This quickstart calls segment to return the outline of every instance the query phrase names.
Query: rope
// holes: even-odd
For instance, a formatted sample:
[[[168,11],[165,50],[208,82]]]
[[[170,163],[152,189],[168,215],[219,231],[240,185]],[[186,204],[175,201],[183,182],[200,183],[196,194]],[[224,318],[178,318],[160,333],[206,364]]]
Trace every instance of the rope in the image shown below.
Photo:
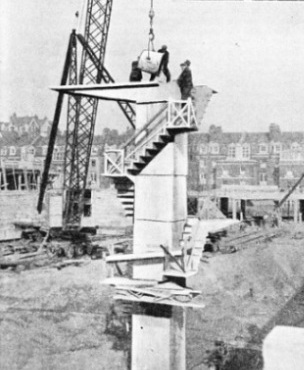
[[[148,58],[150,58],[150,50],[154,51],[155,50],[154,45],[154,41],[155,37],[153,27],[153,19],[155,15],[154,9],[153,6],[153,0],[151,0],[151,7],[149,12],[150,24],[149,36],[148,49]]]

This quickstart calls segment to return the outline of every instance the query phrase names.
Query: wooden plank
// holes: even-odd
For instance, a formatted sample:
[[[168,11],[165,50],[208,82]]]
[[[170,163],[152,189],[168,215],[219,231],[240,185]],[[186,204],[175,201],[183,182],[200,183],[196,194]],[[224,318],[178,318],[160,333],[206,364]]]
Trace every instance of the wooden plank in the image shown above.
[[[187,307],[196,308],[200,308],[200,309],[205,307],[205,303],[184,302],[180,302],[175,300],[169,299],[164,299],[160,301],[155,301],[155,297],[144,296],[137,298],[133,296],[126,296],[118,294],[113,297],[115,299],[113,300],[118,300],[130,302],[134,302],[141,303],[141,302],[153,304],[167,305],[172,306]]]
[[[123,277],[113,277],[105,279],[100,283],[105,284],[116,286],[133,286],[131,287],[138,286],[145,286],[145,287],[149,286],[153,286],[157,284],[157,281],[155,280],[147,280],[131,279]]]
[[[132,254],[128,254],[120,255],[122,254],[117,255],[113,255],[106,257],[106,263],[125,262],[136,261],[154,259],[164,259],[166,255],[162,252],[151,252],[149,253]],[[174,257],[181,257],[182,255],[182,251],[174,251],[172,253]]]

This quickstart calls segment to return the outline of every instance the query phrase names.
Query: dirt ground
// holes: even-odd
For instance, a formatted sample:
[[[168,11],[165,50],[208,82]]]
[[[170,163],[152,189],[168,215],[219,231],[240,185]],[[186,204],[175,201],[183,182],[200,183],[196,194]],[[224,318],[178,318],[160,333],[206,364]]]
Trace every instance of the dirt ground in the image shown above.
[[[100,283],[105,276],[105,264],[102,260],[93,261],[89,260],[87,264],[80,267],[67,267],[61,270],[55,268],[45,267],[23,271],[19,273],[0,270],[0,370],[34,370],[43,369],[47,370],[84,369],[124,369],[126,362],[126,354],[122,351],[113,351],[113,336],[105,334],[106,314],[109,310],[111,291]]]
[[[261,344],[264,337],[276,324],[287,325],[304,326],[303,306],[304,302],[304,227],[290,224],[283,227],[282,236],[267,242],[258,243],[232,254],[209,253],[208,263],[201,263],[199,274],[193,278],[189,285],[202,291],[201,299],[206,305],[204,309],[187,309],[187,370],[209,368],[203,363],[221,363],[221,370],[233,369],[256,370],[262,369]],[[0,370],[11,370],[122,369],[127,369],[128,355],[126,348],[120,347],[115,336],[106,333],[107,323],[107,315],[110,311],[112,290],[99,283],[106,277],[106,266],[102,260],[89,260],[80,267],[69,266],[60,270],[47,266],[19,272],[0,270]]]
[[[214,349],[219,357],[225,357],[225,361],[219,361],[222,365],[221,370],[258,370],[263,368],[263,364],[261,352],[263,339],[275,325],[304,326],[304,314],[303,310],[304,302],[304,225],[283,224],[281,236],[268,242],[256,243],[233,254],[219,255],[214,255],[205,263],[200,264],[200,273],[192,280],[192,287],[202,291],[202,298],[206,306],[203,310],[189,310],[187,328],[187,369],[206,369],[202,364],[209,356],[214,358]],[[215,344],[217,340],[224,342]]]

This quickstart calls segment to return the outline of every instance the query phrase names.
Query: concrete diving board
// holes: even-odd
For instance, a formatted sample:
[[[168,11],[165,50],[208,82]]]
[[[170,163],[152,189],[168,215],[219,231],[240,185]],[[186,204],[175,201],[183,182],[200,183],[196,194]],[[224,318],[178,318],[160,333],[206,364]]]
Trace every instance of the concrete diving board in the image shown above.
[[[179,101],[181,98],[181,93],[176,81],[172,81],[169,83],[147,82],[129,83],[96,84],[92,85],[74,85],[54,86],[50,89],[72,95],[97,98],[97,99],[115,101],[125,101],[131,103],[141,104],[164,103],[171,101]],[[195,102],[197,112],[199,112],[197,119],[200,121],[202,118],[206,107],[210,99],[211,95],[217,92],[205,85],[200,85],[194,87],[193,94],[193,98]]]
[[[175,100],[180,99],[180,91],[177,82],[173,81],[165,84],[164,83],[160,84],[157,82],[124,83],[101,84],[89,85],[75,85],[55,86],[50,88],[53,90],[69,94],[97,98],[102,100],[121,101],[125,101],[138,104],[143,103],[147,104],[152,103],[156,103],[167,102],[171,100]]]

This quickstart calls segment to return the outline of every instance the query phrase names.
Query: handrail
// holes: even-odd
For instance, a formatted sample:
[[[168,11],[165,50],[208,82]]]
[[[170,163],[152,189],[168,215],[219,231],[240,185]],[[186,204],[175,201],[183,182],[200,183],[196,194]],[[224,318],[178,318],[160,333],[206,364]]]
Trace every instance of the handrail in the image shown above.
[[[118,149],[110,149],[105,150],[105,173],[123,174],[129,167],[133,161],[139,160],[139,153],[143,158],[145,155],[144,147],[148,147],[149,143],[159,141],[156,137],[164,133],[164,135],[171,135],[165,130],[169,129],[190,128],[197,125],[194,109],[191,100],[186,101],[170,101],[164,104],[152,118],[137,132],[122,146]]]
[[[167,104],[166,102],[163,106],[150,120],[138,131],[122,146],[122,149],[124,149],[128,146],[134,141],[135,141],[138,136],[144,131],[167,109]]]
[[[163,129],[163,127],[159,127],[158,129],[153,131],[152,134],[144,138],[146,140],[144,140],[134,148],[134,150],[129,153],[126,154],[125,159],[130,159],[135,153],[139,151],[146,145],[156,136],[160,133],[159,132]]]

